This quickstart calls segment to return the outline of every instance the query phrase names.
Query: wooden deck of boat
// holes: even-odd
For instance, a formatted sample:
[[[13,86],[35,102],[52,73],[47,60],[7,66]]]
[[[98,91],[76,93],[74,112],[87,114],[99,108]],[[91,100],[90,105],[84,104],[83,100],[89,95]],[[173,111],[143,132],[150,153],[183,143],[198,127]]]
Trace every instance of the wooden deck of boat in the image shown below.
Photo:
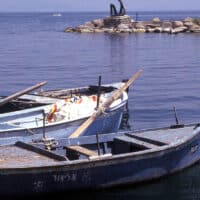
[[[167,144],[171,144],[181,142],[183,142],[188,139],[188,137],[192,136],[194,130],[194,126],[185,126],[184,128],[168,129],[160,129],[156,130],[142,131],[134,133],[134,135],[138,136],[152,140],[158,141]]]
[[[132,152],[138,152],[143,153],[141,152],[154,151],[159,150],[161,147],[164,151],[165,148],[169,148],[173,146],[178,146],[176,145],[182,144],[186,142],[196,134],[194,131],[194,126],[189,126],[185,127],[181,125],[180,127],[176,125],[171,128],[167,128],[142,131],[134,132],[128,132],[123,135],[120,135],[114,138],[113,154],[118,154]]]
[[[114,147],[117,148],[116,154],[120,153],[121,147],[125,148],[124,154],[125,153],[130,151],[126,151],[129,147],[131,145],[139,149],[139,151],[157,149],[157,147],[165,146],[170,145],[175,145],[186,141],[195,134],[194,129],[194,125],[190,126],[186,126],[183,128],[172,129],[168,128],[159,129],[139,131],[133,131],[122,133],[113,133],[109,134],[99,135],[99,143],[105,144],[108,142],[115,141]],[[22,142],[18,142],[14,145],[0,146],[0,169],[9,168],[16,168],[31,167],[35,166],[39,167],[46,166],[52,166],[57,164],[61,161],[69,161],[67,157],[38,147],[32,144]],[[75,138],[59,140],[66,145],[61,145],[69,150],[72,150],[82,154],[89,158],[91,156],[97,155],[97,151],[91,151],[90,149],[84,148],[84,144],[95,144],[96,136],[95,135],[91,136],[83,136],[79,138]],[[109,151],[105,153],[110,153]]]
[[[36,166],[53,165],[57,163],[58,163],[59,160],[56,156],[48,155],[48,151],[35,149],[35,150],[30,148],[32,148],[31,144],[28,148],[22,145],[16,144],[17,145],[0,146],[0,168],[19,168]]]

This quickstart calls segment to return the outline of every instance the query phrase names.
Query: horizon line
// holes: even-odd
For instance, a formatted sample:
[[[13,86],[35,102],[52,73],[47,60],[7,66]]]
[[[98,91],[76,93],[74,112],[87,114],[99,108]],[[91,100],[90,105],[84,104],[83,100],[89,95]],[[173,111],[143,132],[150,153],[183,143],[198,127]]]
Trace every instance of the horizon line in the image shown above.
[[[39,12],[48,13],[73,13],[71,12],[76,13],[76,12],[83,13],[99,13],[104,12],[102,13],[108,12],[109,14],[109,12],[104,10],[100,11],[95,11],[97,10],[93,11],[89,10],[88,11],[76,10],[69,11],[65,10],[67,11],[55,10],[51,10],[47,11],[43,10],[34,11],[36,10],[30,11],[32,10],[26,11],[22,11],[24,10],[18,11],[1,11],[0,9],[0,13],[35,13]],[[130,12],[138,12],[136,13],[143,12],[200,12],[200,8],[199,10],[193,9],[188,10],[184,9],[185,10],[135,10],[127,11],[127,15],[129,11]]]

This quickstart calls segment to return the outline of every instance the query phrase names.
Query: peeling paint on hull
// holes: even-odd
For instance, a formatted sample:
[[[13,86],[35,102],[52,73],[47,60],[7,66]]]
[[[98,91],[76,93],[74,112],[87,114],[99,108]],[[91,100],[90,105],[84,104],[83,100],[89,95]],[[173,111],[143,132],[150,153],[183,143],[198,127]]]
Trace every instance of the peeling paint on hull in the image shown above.
[[[121,185],[123,184],[138,183],[144,182],[149,180],[162,177],[174,173],[192,165],[200,160],[200,135],[198,131],[197,133],[184,143],[163,146],[156,149],[146,150],[141,153],[128,153],[116,155],[89,160],[65,161],[52,163],[50,163],[44,166],[34,166],[17,168],[13,167],[8,169],[4,168],[0,169],[0,194],[8,194],[12,195],[25,194],[31,194],[66,191],[85,189],[93,189],[111,187]]]

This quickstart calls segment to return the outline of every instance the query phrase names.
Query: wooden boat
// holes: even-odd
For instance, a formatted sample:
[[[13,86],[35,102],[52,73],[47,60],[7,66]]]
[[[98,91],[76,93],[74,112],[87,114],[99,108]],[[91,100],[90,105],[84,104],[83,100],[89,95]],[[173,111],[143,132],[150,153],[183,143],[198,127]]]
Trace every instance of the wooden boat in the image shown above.
[[[97,95],[98,91],[98,86],[94,85],[89,85],[85,87],[71,88],[65,88],[50,90],[42,90],[31,94],[27,94],[27,92],[23,92],[21,96],[16,96],[19,98],[14,98],[9,101],[6,102],[5,106],[1,106],[0,109],[0,114],[16,111],[43,106],[53,104],[57,102],[58,100],[63,99],[74,97],[78,97],[80,96],[87,95],[85,96]],[[113,83],[109,84],[106,84],[101,86],[101,92],[104,93],[108,93],[112,92],[124,84],[124,80],[120,82]],[[8,98],[4,96],[0,96],[0,106],[3,99]],[[36,86],[38,85],[42,85],[40,84],[36,84]]]
[[[0,145],[10,144],[16,142],[17,140],[26,141],[38,140],[42,138],[43,133],[45,128],[46,136],[55,138],[66,137],[72,132],[89,117],[90,117],[97,107],[97,102],[98,86],[89,86],[85,87],[68,89],[63,89],[39,92],[38,94],[25,94],[17,99],[7,102],[7,104],[1,108],[0,121]],[[97,132],[102,133],[118,131],[121,121],[123,112],[128,100],[128,94],[124,91],[120,97],[120,98],[113,102],[103,115],[94,122],[83,134],[93,134]],[[99,102],[99,106],[107,99],[121,86],[125,83],[121,82],[101,86],[101,93]]]
[[[138,70],[130,79],[116,87],[113,85],[109,87],[105,86],[102,89],[101,84],[88,88],[83,88],[61,91],[57,91],[50,92],[56,99],[55,103],[50,105],[37,107],[14,112],[6,113],[0,115],[0,145],[11,144],[17,141],[23,141],[27,142],[40,140],[49,138],[56,139],[64,137],[77,137],[81,135],[89,135],[99,133],[106,133],[118,131],[120,125],[124,109],[127,105],[128,97],[126,90],[141,74],[143,70]],[[17,93],[0,101],[0,105],[4,104],[15,97],[20,95]],[[42,96],[49,96],[48,92],[43,92]],[[95,89],[95,94],[91,94],[91,88]],[[64,95],[64,99],[58,100],[58,96],[60,97]],[[29,88],[21,93],[32,90],[32,88]],[[41,101],[41,94],[40,96],[40,103]]]
[[[82,136],[75,138],[64,138],[56,141],[51,146],[50,150],[46,150],[46,144],[42,143],[30,143],[18,142],[13,145],[3,146],[0,147],[0,195],[26,195],[57,192],[65,192],[77,190],[95,189],[104,188],[128,184],[136,184],[166,176],[184,169],[192,165],[200,160],[200,124],[195,125],[179,125],[158,129],[112,133],[86,136]]]

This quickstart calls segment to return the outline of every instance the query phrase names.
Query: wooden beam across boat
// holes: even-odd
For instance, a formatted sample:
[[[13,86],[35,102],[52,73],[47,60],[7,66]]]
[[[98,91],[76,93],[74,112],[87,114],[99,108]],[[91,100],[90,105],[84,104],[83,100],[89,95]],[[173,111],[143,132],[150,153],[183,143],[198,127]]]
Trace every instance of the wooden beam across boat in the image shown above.
[[[42,86],[46,84],[47,82],[48,81],[43,81],[45,82],[42,82],[32,86],[20,91],[13,94],[1,100],[0,101],[0,106],[2,106],[14,99],[15,99],[34,90],[37,89]]]
[[[57,154],[52,151],[49,151],[38,147],[29,143],[26,143],[21,141],[17,141],[15,144],[15,146],[25,149],[29,151],[34,152],[41,155],[45,156],[58,161],[64,161],[68,160],[67,158],[61,155]]]
[[[98,156],[98,154],[96,152],[84,147],[76,145],[77,146],[65,146],[65,149],[71,150],[79,153],[89,157],[92,156]]]
[[[138,70],[127,82],[113,93],[111,97],[100,106],[94,114],[93,114],[80,126],[68,137],[71,138],[79,137],[100,115],[105,112],[105,111],[114,101],[118,99],[127,88],[141,75],[142,71],[143,70]]]
[[[123,142],[131,144],[136,147],[141,148],[147,149],[151,149],[159,147],[158,145],[153,144],[146,142],[142,141],[132,137],[128,137],[127,135],[123,135],[123,136],[116,137],[115,140],[116,141]]]
[[[146,137],[142,137],[133,133],[125,133],[125,135],[129,137],[134,138],[141,141],[153,144],[154,145],[160,146],[167,145],[167,143],[165,143],[161,141],[160,142],[158,137],[155,141],[155,139],[153,139]]]

